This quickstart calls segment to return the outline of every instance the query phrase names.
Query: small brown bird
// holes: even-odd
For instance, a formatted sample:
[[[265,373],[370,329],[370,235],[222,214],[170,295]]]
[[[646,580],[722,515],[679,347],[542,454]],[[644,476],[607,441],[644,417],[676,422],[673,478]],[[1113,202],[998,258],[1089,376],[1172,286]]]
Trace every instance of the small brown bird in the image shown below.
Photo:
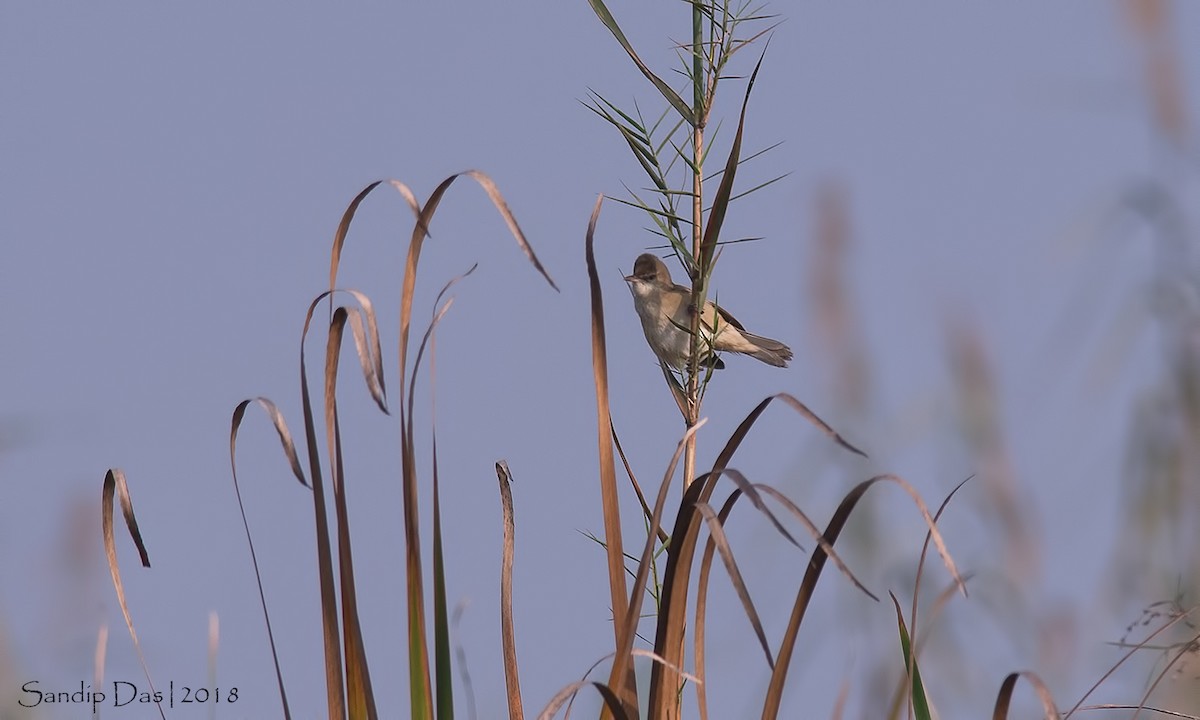
[[[664,261],[653,254],[645,253],[637,257],[632,274],[624,277],[629,284],[648,344],[659,359],[680,372],[686,368],[690,355],[691,288],[674,284]],[[712,354],[710,349],[742,353],[774,366],[785,368],[794,355],[786,345],[776,340],[749,333],[733,316],[710,300],[706,300],[700,324],[703,353],[701,364],[718,369],[725,367],[723,361]]]

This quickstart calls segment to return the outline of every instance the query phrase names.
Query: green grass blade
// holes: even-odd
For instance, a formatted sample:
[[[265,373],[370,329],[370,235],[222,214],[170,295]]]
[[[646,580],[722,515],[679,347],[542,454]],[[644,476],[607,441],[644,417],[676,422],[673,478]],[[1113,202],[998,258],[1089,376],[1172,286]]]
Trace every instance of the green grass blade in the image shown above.
[[[724,172],[711,208],[701,244],[701,268],[710,269],[718,238],[729,204],[741,150],[745,121],[746,111],[751,93],[765,53],[764,47],[764,54],[759,59],[747,85],[737,129]]]
[[[932,720],[932,716],[912,645],[900,605],[894,593],[889,593],[895,608],[906,674],[910,678],[912,707],[916,720]]]
[[[696,121],[693,111],[672,88],[650,70],[639,57],[602,0],[588,0],[593,10],[601,21],[610,31],[646,78],[657,88],[660,93],[682,117],[686,119],[688,123],[694,125]]]

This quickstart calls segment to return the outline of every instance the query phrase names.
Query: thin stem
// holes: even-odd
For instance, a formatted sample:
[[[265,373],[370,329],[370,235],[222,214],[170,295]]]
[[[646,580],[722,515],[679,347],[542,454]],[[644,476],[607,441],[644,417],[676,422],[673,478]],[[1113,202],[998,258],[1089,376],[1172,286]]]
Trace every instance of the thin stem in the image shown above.
[[[704,126],[707,80],[703,58],[703,15],[698,5],[692,4],[692,50],[693,114],[696,119],[692,134],[693,147],[692,220],[692,256],[694,260],[692,281],[691,350],[688,371],[686,427],[689,431],[699,421],[700,409],[699,359],[702,340],[700,333],[705,296],[705,286],[708,268],[702,267],[701,245],[703,234],[703,168]],[[696,454],[695,434],[689,436],[684,456],[684,488],[689,487],[695,476]]]

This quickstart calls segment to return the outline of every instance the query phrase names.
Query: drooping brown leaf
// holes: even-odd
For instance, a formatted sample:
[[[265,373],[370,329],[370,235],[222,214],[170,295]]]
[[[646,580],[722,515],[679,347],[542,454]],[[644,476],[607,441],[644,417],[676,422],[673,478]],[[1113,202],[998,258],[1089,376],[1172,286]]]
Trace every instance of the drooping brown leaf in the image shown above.
[[[1032,685],[1043,707],[1044,716],[1045,720],[1060,720],[1061,717],[1055,705],[1052,695],[1047,687],[1037,674],[1030,671],[1021,671],[1009,674],[1002,683],[993,712],[993,720],[1007,720],[1009,707],[1017,680],[1023,678]]]
[[[242,401],[235,409],[232,417],[230,437],[230,452],[231,472],[237,501],[249,547],[254,574],[264,616],[284,717],[290,719],[290,708],[288,703],[272,627],[267,607],[260,569],[249,526],[236,469],[236,451],[237,437],[246,410],[251,403],[256,403],[266,411],[276,430],[293,473],[303,486],[309,487],[300,464],[286,421],[276,405],[269,398],[259,397]]]
[[[338,540],[338,563],[346,674],[348,710],[350,719],[376,720],[377,715],[358,611],[342,449],[336,396],[338,371],[342,338],[349,313],[345,307],[337,307],[331,320],[326,352],[324,406],[328,453],[331,459],[332,477]],[[364,372],[369,368],[369,363],[363,362]]]
[[[315,309],[331,293],[327,290],[312,301],[306,314],[302,332],[300,358],[301,395],[307,453],[314,500],[314,518],[317,548],[319,590],[321,599],[321,617],[328,716],[330,720],[344,719],[346,714],[341,635],[338,619],[337,600],[333,569],[332,550],[318,442],[307,373],[305,343]]]
[[[152,694],[156,692],[131,616],[125,594],[116,553],[113,517],[114,494],[118,497],[128,532],[136,547],[143,567],[150,567],[147,551],[139,530],[123,470],[112,468],[105,475],[102,491],[102,533],[107,560],[120,607],[140,663],[146,676],[148,685]],[[155,703],[161,717],[166,718],[160,701]]]

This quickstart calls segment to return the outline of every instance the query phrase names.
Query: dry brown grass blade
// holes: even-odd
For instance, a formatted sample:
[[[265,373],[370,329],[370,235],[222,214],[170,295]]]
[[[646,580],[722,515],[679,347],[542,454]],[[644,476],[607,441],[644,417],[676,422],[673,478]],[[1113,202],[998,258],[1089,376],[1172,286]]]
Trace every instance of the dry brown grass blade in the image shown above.
[[[301,393],[306,445],[314,499],[314,514],[317,548],[319,590],[321,598],[321,611],[328,717],[332,720],[346,717],[345,694],[343,683],[342,648],[338,619],[337,600],[333,573],[332,550],[329,532],[325,493],[310,392],[308,385],[305,343],[315,309],[331,292],[325,291],[312,301],[307,311],[302,332],[300,357]]]
[[[401,383],[405,376],[409,332],[411,323],[412,301],[415,289],[416,273],[420,255],[430,222],[435,214],[446,191],[459,177],[466,176],[475,180],[485,191],[524,253],[537,270],[557,292],[557,286],[542,265],[525,237],[509,207],[489,176],[479,171],[471,170],[448,177],[440,183],[422,209],[410,240],[402,286],[401,307],[400,344],[399,360]]]
[[[638,483],[621,445],[613,423],[610,416],[610,423],[614,446],[620,459],[641,506],[645,517],[648,523],[652,520],[652,512]],[[657,529],[657,535],[661,543],[665,545],[670,538],[661,526]]]
[[[718,479],[757,420],[773,401],[782,400],[793,409],[844,448],[865,457],[864,453],[851,445],[806,406],[789,394],[783,393],[764,398],[746,417],[731,436],[715,461],[711,472],[699,478],[686,489],[671,535],[671,545],[660,598],[660,613],[654,649],[665,658],[667,664],[653,666],[651,670],[650,707],[678,693],[675,684],[667,682],[666,667],[680,664],[683,648],[688,586],[698,538],[699,516],[694,507],[696,502],[708,502]]]
[[[515,528],[511,487],[511,474],[506,463],[502,460],[496,463],[495,467],[498,478],[502,503],[503,523],[503,541],[501,575],[501,600],[500,604],[503,657],[507,696],[508,713],[510,720],[522,720],[524,716],[519,680],[519,672],[517,663],[512,611],[512,574]]]
[[[594,681],[577,681],[565,687],[556,694],[538,716],[538,720],[551,720],[564,705],[572,699],[583,688],[590,685],[598,691],[604,704],[604,712],[610,714],[614,720],[633,720],[636,716],[629,715],[615,692],[608,686],[602,683]]]
[[[777,717],[788,670],[793,653],[800,626],[828,556],[823,542],[814,551],[793,607],[793,611],[777,656],[777,663],[769,685],[762,717],[767,720]],[[960,591],[966,595],[965,585],[924,502],[909,483],[895,475],[880,475],[861,482],[846,495],[832,517],[823,535],[829,546],[834,545],[850,515],[867,490],[881,482],[890,482],[899,485],[909,493],[923,516],[946,566]]]
[[[600,483],[611,603],[614,621],[614,645],[616,652],[608,685],[617,689],[625,715],[637,718],[636,679],[629,653],[636,630],[636,610],[632,628],[628,620],[631,606],[625,576],[624,555],[614,457],[609,392],[603,298],[594,255],[594,237],[603,199],[602,194],[597,199],[589,221],[585,238],[585,251],[590,291],[591,311],[592,363],[596,391],[599,464]],[[636,588],[632,597],[635,604],[640,602],[641,594]],[[653,532],[647,540],[653,541]]]
[[[290,710],[285,690],[272,627],[267,608],[260,570],[249,527],[236,470],[236,448],[237,436],[246,410],[251,403],[256,403],[266,411],[276,430],[294,475],[304,487],[309,487],[298,458],[286,421],[276,405],[269,398],[260,397],[242,401],[235,409],[231,422],[230,445],[231,472],[237,500],[249,548],[258,591],[263,612],[285,719],[290,717]]]
[[[946,568],[957,585],[963,596],[967,596],[966,586],[946,546],[935,520],[921,496],[906,480],[893,474],[883,474],[870,479],[863,484],[871,484],[882,481],[890,482],[898,485],[908,493],[921,514],[928,528],[928,534],[925,541],[926,545],[932,540]],[[941,509],[944,509],[950,498],[967,480],[963,480],[942,503]]]
[[[373,305],[365,294],[354,290],[345,290],[357,300],[362,309],[347,308],[357,354],[368,390],[376,404],[383,413],[388,414],[381,350],[381,344]]]
[[[114,494],[119,498],[122,512],[129,534],[139,553],[140,560],[143,567],[150,567],[147,552],[138,527],[124,473],[121,469],[113,468],[108,470],[103,481],[102,496],[102,533],[108,565],[120,607],[140,663],[142,667],[152,694],[156,692],[128,607],[115,548],[115,537],[113,524]],[[166,718],[160,702],[155,702],[161,717]]]
[[[696,675],[703,680],[706,676],[706,624],[707,596],[712,560],[717,546],[710,537],[701,560],[697,577],[695,621],[693,632],[693,654]],[[695,689],[700,720],[708,720],[707,683],[696,683]],[[740,490],[734,490],[726,500],[718,514],[718,521],[723,524],[728,517],[737,500],[742,496]],[[774,660],[769,647],[764,645],[769,664],[773,666]]]
[[[363,189],[352,201],[344,213],[336,232],[331,252],[330,273],[330,283],[329,288],[332,293],[336,285],[337,274],[340,264],[340,258],[349,229],[351,223],[362,201],[385,181],[375,181]],[[408,186],[396,180],[391,180],[387,183],[398,191],[413,213],[416,220],[420,223],[421,215],[421,207],[416,197]]]
[[[732,434],[713,465],[713,472],[718,471],[726,467],[734,454],[757,420],[770,404],[776,400],[782,401],[820,430],[828,437],[845,449],[866,458],[866,454],[848,442],[830,426],[803,403],[788,393],[780,393],[768,397],[761,401]]]
[[[579,681],[573,682],[559,691],[543,711],[538,716],[539,720],[543,718],[550,718],[566,705],[565,719],[569,720],[572,705],[579,691],[584,687],[591,685],[602,687],[601,692],[608,689],[604,684],[587,681],[588,676],[606,660],[611,658],[615,655],[611,653],[595,661]],[[638,648],[632,651],[632,655],[650,658],[655,664],[665,664],[665,660],[654,652]],[[701,683],[700,678],[685,672],[679,667],[671,668],[680,673],[682,677],[693,683]]]
[[[626,657],[632,667],[633,641],[639,620],[644,593],[650,570],[657,530],[660,526],[672,478],[689,441],[708,420],[702,419],[687,430],[679,442],[664,474],[650,520],[650,526],[639,562],[627,612],[618,630],[619,642],[616,649],[616,658]],[[661,717],[672,701],[662,694],[656,697],[652,691],[648,713],[650,717]],[[652,656],[661,659],[654,667],[664,667],[680,674],[682,665],[660,653]],[[680,612],[686,611],[685,604]],[[660,606],[660,618],[663,610]]]
[[[251,403],[257,403],[268,415],[277,433],[293,474],[302,485],[311,489],[302,469],[291,434],[285,419],[275,403],[268,398],[260,396],[242,401],[235,409],[231,423],[230,447],[231,469],[234,476],[235,492],[237,489],[235,456],[237,436],[247,408]]]
[[[836,567],[861,591],[873,600],[879,601],[879,598],[866,587],[849,568],[836,552],[831,544],[806,514],[793,502],[774,487],[763,484],[754,484],[753,488],[772,496],[801,522],[830,559],[834,561]],[[738,478],[741,474],[733,470],[724,471],[733,478]]]
[[[1042,705],[1045,720],[1060,720],[1060,715],[1048,688],[1036,673],[1029,671],[1022,671],[1009,674],[1002,683],[993,712],[993,720],[1007,720],[1009,706],[1017,680],[1023,677],[1032,685]]]
[[[333,488],[338,538],[338,559],[347,690],[348,712],[351,719],[375,720],[377,716],[358,612],[347,504],[342,449],[336,397],[337,377],[343,333],[350,312],[344,307],[338,307],[333,314],[327,342],[325,367],[324,400],[328,453],[331,460]],[[371,364],[363,361],[363,369],[367,370]]]
[[[742,495],[741,490],[734,490],[723,505],[719,514],[706,503],[697,503],[696,508],[708,525],[710,535],[701,561],[697,582],[696,616],[693,634],[694,659],[697,677],[704,679],[704,655],[705,619],[708,582],[714,550],[719,552],[739,599],[763,650],[768,666],[774,668],[774,659],[759,617],[724,533],[723,526],[737,501]],[[707,718],[707,699],[705,683],[695,685],[701,718]]]
[[[420,543],[418,495],[412,417],[401,412],[401,444],[403,508],[404,513],[408,647],[410,679],[410,705],[412,718],[429,718],[432,692],[426,639],[425,598]],[[437,187],[421,211],[409,242],[402,284],[398,354],[398,363],[401,388],[400,406],[404,408],[408,345],[417,270],[420,255],[429,225],[445,193],[456,179],[465,175],[475,180],[485,191],[528,258],[552,287],[558,289],[537,258],[500,193],[490,178],[481,172],[472,170],[450,176]]]

